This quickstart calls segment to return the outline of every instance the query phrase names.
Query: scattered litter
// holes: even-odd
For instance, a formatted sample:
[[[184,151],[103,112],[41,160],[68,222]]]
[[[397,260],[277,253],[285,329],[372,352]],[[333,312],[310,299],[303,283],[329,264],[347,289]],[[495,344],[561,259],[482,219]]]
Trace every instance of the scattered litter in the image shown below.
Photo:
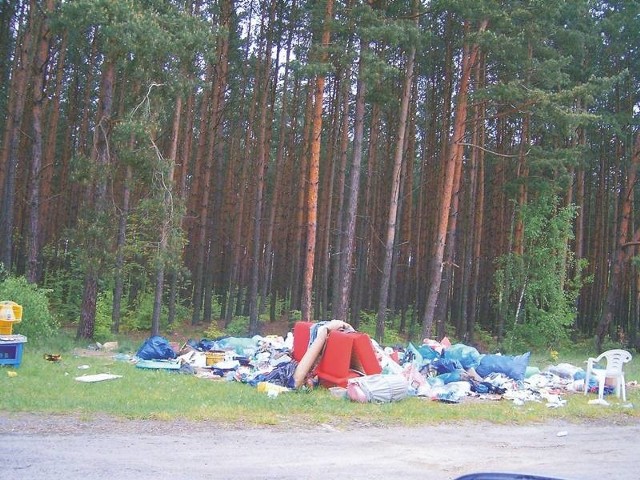
[[[102,350],[108,351],[112,352],[117,350],[119,347],[119,345],[117,341],[114,341],[110,342],[105,342],[102,346]]]
[[[10,370],[8,372],[7,370],[7,375],[12,378],[17,376],[18,375],[17,372]]]
[[[175,370],[179,370],[181,366],[180,361],[160,360],[139,360],[136,364],[136,368],[156,369]]]
[[[211,365],[215,368],[222,370],[233,370],[237,369],[240,365],[240,362],[236,360],[229,360],[225,361],[221,361]]]
[[[347,386],[347,395],[351,400],[362,403],[370,402],[377,403],[385,403],[404,399],[408,394],[408,380],[402,375],[393,375],[375,374],[354,378],[349,380]]]
[[[562,407],[566,405],[566,400],[560,398],[559,394],[553,394],[546,392],[542,392],[541,397],[547,401],[547,407],[551,408],[555,408]]]
[[[59,354],[44,354],[43,357],[45,360],[53,362],[57,362],[61,360],[61,355]]]
[[[99,382],[109,380],[117,379],[123,377],[120,375],[101,373],[103,374],[86,375],[78,377],[75,377],[75,380],[80,382],[89,383]]]
[[[568,435],[568,432],[566,431],[560,431],[555,435],[558,437],[564,437]]]
[[[114,361],[115,360],[118,361],[123,361],[127,362],[132,360],[132,359],[131,355],[126,354],[122,353],[119,353],[113,356]]]
[[[610,405],[609,402],[603,399],[591,399],[593,400],[589,400],[588,404],[591,405],[599,405],[608,406]]]
[[[347,389],[342,387],[331,387],[328,389],[332,396],[336,398],[341,398],[343,399],[347,397]]]
[[[90,368],[90,366],[86,364],[82,364],[84,365],[79,365],[77,368],[81,370],[85,370]]]
[[[268,397],[273,398],[277,397],[281,393],[291,391],[288,388],[275,384],[268,382],[259,382],[256,387],[257,391],[262,392],[266,392]]]

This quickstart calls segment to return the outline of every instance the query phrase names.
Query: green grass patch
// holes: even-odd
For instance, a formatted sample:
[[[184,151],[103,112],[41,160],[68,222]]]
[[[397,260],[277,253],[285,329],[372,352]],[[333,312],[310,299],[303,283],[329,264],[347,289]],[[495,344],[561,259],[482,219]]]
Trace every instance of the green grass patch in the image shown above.
[[[0,410],[6,412],[28,412],[50,414],[73,414],[88,418],[103,414],[129,419],[213,421],[230,424],[265,425],[306,425],[326,423],[336,425],[404,425],[435,424],[445,422],[484,421],[498,423],[526,423],[557,419],[580,422],[591,421],[621,421],[640,418],[640,390],[636,387],[627,387],[627,403],[623,404],[614,396],[607,397],[611,404],[607,407],[587,404],[596,395],[564,394],[567,403],[564,407],[549,408],[546,403],[528,402],[519,406],[508,400],[486,400],[467,397],[459,405],[437,402],[422,398],[411,398],[388,404],[361,404],[335,397],[326,389],[287,392],[272,398],[248,385],[230,381],[204,379],[169,371],[136,368],[133,364],[108,357],[75,355],[71,344],[64,341],[52,341],[55,350],[25,344],[22,365],[16,369],[6,365],[0,369]],[[545,354],[533,355],[529,364],[543,369],[552,364],[565,363],[581,366],[588,356],[570,352],[567,357],[561,353],[555,362]],[[94,383],[83,383],[75,380],[79,375],[109,373],[123,376],[118,379]],[[636,358],[626,367],[627,382],[640,379],[640,362]],[[61,353],[61,362],[51,362],[44,359],[44,353]]]

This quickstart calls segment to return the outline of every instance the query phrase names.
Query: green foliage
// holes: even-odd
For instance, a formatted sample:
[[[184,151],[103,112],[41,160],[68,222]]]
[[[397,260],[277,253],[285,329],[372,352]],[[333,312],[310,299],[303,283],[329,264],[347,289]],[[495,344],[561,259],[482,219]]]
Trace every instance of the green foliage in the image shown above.
[[[300,310],[290,310],[289,313],[289,319],[291,322],[300,321],[302,318],[302,314]]]
[[[51,292],[28,282],[25,277],[19,277],[9,276],[0,283],[0,301],[12,301],[22,306],[22,321],[18,323],[14,323],[13,330],[13,334],[21,334],[27,337],[29,342],[39,344],[50,338],[59,329],[59,324],[51,314],[49,307],[48,294]]]
[[[113,304],[113,295],[111,290],[107,290],[99,293],[96,305],[96,313],[93,339],[102,343],[110,340],[114,336],[111,332]]]
[[[149,291],[140,295],[134,304],[122,315],[121,327],[123,331],[132,331],[130,332],[149,330],[151,326],[151,320],[153,311],[154,293]],[[163,306],[161,314],[161,326],[166,326],[166,307]]]
[[[203,332],[204,337],[210,339],[214,339],[225,336],[225,332],[221,329],[219,328],[217,323],[214,321],[212,321],[208,328]]]
[[[406,345],[406,341],[405,336],[400,333],[396,330],[390,329],[385,329],[384,339],[382,344],[385,346],[400,345]]]
[[[278,297],[275,298],[275,305],[273,309],[272,306],[273,296],[267,296],[265,304],[264,310],[259,316],[259,320],[262,322],[267,322],[271,321],[271,315],[272,309],[275,313],[275,319],[277,320],[283,313],[287,312],[288,307],[288,303],[287,299]],[[220,318],[221,314],[220,306],[218,305],[213,307],[217,310],[213,310],[217,312],[214,318]],[[301,318],[301,312],[297,311],[297,315]],[[291,314],[289,314],[289,319],[291,319]],[[261,303],[260,298],[257,302]]]
[[[181,325],[185,324],[190,321],[192,314],[191,308],[186,306],[178,301],[175,306],[175,317],[174,322],[171,326],[171,328],[177,328]],[[166,324],[167,328],[170,326]],[[162,318],[161,320],[161,326],[162,324]],[[217,319],[218,317],[213,316]]]
[[[151,327],[151,318],[153,311],[154,293],[149,291],[141,294],[129,308],[123,308],[121,315],[120,330],[123,332],[139,332],[148,331]],[[111,333],[113,296],[111,290],[104,291],[99,294],[96,310],[96,317],[94,339],[101,342],[111,339],[114,335]],[[190,317],[188,308],[178,303],[176,306],[176,320],[173,326],[174,328],[179,327],[182,321]],[[164,329],[168,328],[168,309],[166,305],[162,306],[160,329]]]
[[[225,330],[225,333],[230,336],[239,337],[245,337],[249,329],[249,324],[250,320],[248,316],[237,316],[233,318],[233,319]]]
[[[396,345],[402,345],[406,344],[406,336],[392,327],[396,324],[399,324],[399,317],[394,316],[389,311],[385,320],[385,326],[384,337],[381,344],[385,346]],[[376,312],[360,311],[360,323],[358,327],[358,331],[366,333],[372,338],[375,338],[377,317]]]
[[[487,331],[481,328],[477,323],[475,326],[473,337],[474,337],[474,346],[482,353],[489,353],[494,352],[498,350],[498,343],[495,337],[493,336]]]
[[[582,264],[575,261],[568,247],[568,241],[572,236],[572,223],[575,216],[575,209],[571,207],[560,207],[556,198],[547,194],[520,208],[520,214],[524,223],[524,244],[522,256],[514,253],[503,256],[500,260],[495,282],[496,292],[495,299],[500,313],[505,320],[506,336],[505,347],[513,351],[529,348],[558,347],[568,341],[568,332],[576,317],[576,299],[584,280],[581,274]]]
[[[82,45],[86,30],[94,29],[103,49],[113,56],[128,57],[129,62],[136,66],[135,70],[139,75],[153,68],[159,70],[174,58],[183,59],[188,58],[200,49],[205,49],[213,44],[212,30],[205,25],[205,21],[177,8],[170,2],[157,1],[139,2],[104,0],[76,0],[72,2],[65,2],[51,21],[55,31],[65,29],[70,33],[70,45]]]
[[[43,260],[49,267],[46,271],[46,275],[43,281],[43,287],[52,293],[48,295],[52,314],[64,324],[76,322],[80,316],[84,274],[78,259],[79,250],[75,247],[71,241],[65,241],[66,248],[60,248],[44,247],[43,252]]]
[[[359,314],[359,321],[358,330],[362,332],[366,333],[371,336],[375,336],[375,332],[377,319],[377,315],[376,312],[370,311],[361,310]]]
[[[211,315],[213,319],[217,319],[221,318],[222,314],[221,298],[220,295],[213,295],[211,301]]]

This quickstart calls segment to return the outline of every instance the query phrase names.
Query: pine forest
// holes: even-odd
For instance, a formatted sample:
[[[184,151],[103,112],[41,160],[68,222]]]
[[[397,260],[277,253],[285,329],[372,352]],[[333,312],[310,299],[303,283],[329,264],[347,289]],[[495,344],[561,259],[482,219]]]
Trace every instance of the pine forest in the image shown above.
[[[640,0],[1,0],[0,15],[0,277],[19,276],[49,292],[55,312],[73,327],[78,339],[90,339],[105,331],[149,330],[156,335],[170,324],[207,325],[215,322],[245,335],[257,335],[266,323],[280,319],[317,321],[335,319],[371,327],[377,341],[389,340],[389,331],[400,332],[415,340],[451,336],[471,344],[490,337],[511,348],[546,348],[590,338],[600,351],[608,341],[639,347],[640,270],[636,256],[640,238],[640,214],[635,208],[640,149]]]

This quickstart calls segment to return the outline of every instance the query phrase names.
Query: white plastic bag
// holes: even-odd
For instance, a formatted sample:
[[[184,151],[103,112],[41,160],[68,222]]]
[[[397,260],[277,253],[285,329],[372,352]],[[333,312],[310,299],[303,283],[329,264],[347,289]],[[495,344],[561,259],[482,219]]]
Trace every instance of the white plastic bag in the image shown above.
[[[364,403],[370,402],[377,403],[387,403],[404,399],[408,394],[409,383],[403,375],[399,374],[376,374],[349,379],[347,386],[347,396],[353,401]]]

